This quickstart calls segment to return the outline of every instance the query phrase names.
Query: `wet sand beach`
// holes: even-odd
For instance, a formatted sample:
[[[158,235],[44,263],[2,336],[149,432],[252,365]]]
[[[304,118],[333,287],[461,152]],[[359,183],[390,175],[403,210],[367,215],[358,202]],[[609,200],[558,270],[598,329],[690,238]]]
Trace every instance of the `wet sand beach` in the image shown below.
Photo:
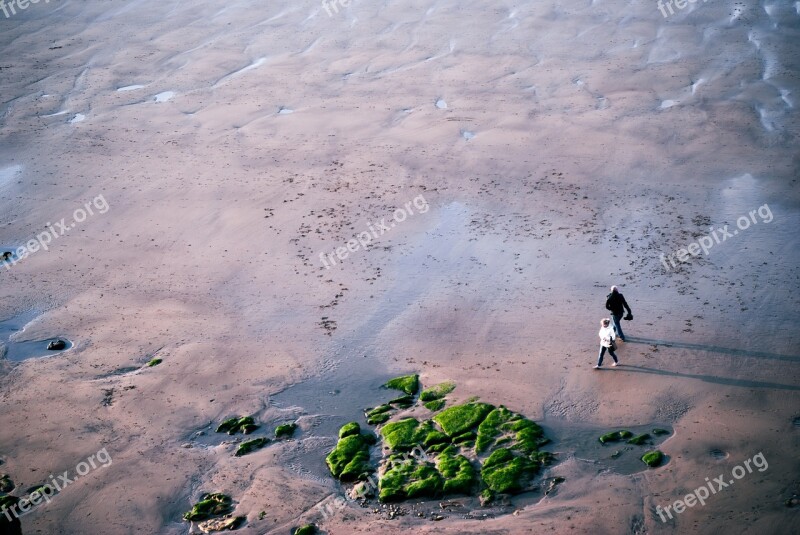
[[[14,483],[4,494],[21,498],[66,471],[71,483],[20,518],[22,533],[107,534],[200,533],[183,515],[207,492],[229,495],[240,533],[287,533],[310,522],[327,534],[710,533],[800,533],[800,307],[798,150],[800,3],[717,0],[689,3],[665,17],[656,2],[413,0],[405,2],[105,1],[52,0],[0,14],[0,253],[10,252],[0,267],[0,471]],[[532,488],[482,507],[477,497],[445,496],[384,504],[346,499],[352,485],[334,479],[325,461],[343,425],[354,420],[368,429],[363,411],[401,395],[381,385],[405,374],[418,374],[423,389],[452,380],[447,408],[476,398],[521,414],[542,426],[554,458],[537,476]],[[634,311],[617,353],[622,366],[596,369],[599,322],[610,285],[618,285]],[[623,428],[637,434],[666,430],[649,444],[664,453],[664,464],[650,469],[639,459],[647,447],[599,443],[598,436]],[[260,428],[246,435],[215,432],[221,421],[249,415]],[[676,513],[675,503],[722,475],[707,499]],[[268,445],[235,457],[237,447],[254,438],[269,438]],[[418,404],[391,414],[429,418]],[[278,424],[296,423],[289,437],[275,437]],[[105,448],[111,462],[90,463]],[[67,344],[59,351],[45,349],[57,338]],[[376,463],[384,445],[369,450]]]

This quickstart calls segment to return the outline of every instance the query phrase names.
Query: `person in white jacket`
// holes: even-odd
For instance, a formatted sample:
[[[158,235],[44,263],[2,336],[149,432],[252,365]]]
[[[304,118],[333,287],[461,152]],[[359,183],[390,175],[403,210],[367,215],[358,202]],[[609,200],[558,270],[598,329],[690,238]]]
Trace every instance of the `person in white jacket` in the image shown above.
[[[594,368],[597,369],[601,368],[605,352],[608,351],[614,361],[613,366],[617,366],[619,362],[614,350],[616,346],[614,342],[616,335],[614,328],[610,325],[612,321],[608,318],[601,319],[601,328],[599,332],[600,342],[600,347],[599,356],[597,364]]]

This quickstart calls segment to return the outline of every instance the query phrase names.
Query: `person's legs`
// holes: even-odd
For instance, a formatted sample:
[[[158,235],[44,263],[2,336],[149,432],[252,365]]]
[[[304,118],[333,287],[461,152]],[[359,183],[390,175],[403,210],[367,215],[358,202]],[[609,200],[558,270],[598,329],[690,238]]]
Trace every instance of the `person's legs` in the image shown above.
[[[612,322],[616,333],[619,338],[624,342],[625,340],[625,336],[621,328],[621,321],[622,315],[612,314]]]
[[[606,347],[601,345],[598,358],[597,367],[603,366],[602,365],[603,359],[604,358],[604,354],[607,348]]]
[[[617,357],[614,351],[610,348],[608,348],[608,351],[609,353],[612,357],[614,361],[615,365],[619,362]]]

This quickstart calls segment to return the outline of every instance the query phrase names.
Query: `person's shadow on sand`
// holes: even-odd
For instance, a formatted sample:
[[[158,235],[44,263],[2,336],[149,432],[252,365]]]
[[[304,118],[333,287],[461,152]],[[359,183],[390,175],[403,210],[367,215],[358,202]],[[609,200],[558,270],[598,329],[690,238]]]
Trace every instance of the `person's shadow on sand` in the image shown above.
[[[634,365],[624,364],[615,370],[628,371],[638,373],[647,373],[659,375],[696,379],[715,384],[752,388],[770,388],[784,390],[800,391],[800,386],[749,380],[719,377],[711,375],[681,373]],[[712,352],[749,357],[779,360],[793,362],[800,362],[800,357],[719,347],[681,342],[674,342],[636,337],[627,337],[627,343],[639,343],[651,345]]]
[[[630,336],[626,338],[626,343],[639,343],[660,346],[711,352],[748,357],[766,359],[794,362],[800,362],[800,356],[782,355],[770,353],[737,349],[706,345],[651,339]]]

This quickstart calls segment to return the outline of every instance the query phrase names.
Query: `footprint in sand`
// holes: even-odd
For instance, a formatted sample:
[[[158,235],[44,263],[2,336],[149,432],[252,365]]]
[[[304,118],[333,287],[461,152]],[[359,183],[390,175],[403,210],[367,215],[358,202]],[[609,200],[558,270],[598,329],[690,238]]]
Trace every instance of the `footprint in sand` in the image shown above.
[[[84,121],[86,117],[84,114],[78,113],[73,118],[69,120],[69,123],[72,124],[78,123]]]
[[[728,458],[729,454],[719,449],[715,448],[709,451],[709,454],[713,459],[718,460],[723,460]]]
[[[282,115],[291,114],[295,112],[293,111],[295,110],[284,107],[280,107],[278,114]]]
[[[127,86],[121,87],[117,89],[117,92],[124,92],[136,90],[141,89],[145,87],[144,85],[131,85]]]
[[[435,106],[439,109],[447,109],[448,107],[446,101],[440,98],[435,102]]]
[[[470,131],[461,129],[461,135],[464,139],[468,141],[475,137],[474,133]]]

